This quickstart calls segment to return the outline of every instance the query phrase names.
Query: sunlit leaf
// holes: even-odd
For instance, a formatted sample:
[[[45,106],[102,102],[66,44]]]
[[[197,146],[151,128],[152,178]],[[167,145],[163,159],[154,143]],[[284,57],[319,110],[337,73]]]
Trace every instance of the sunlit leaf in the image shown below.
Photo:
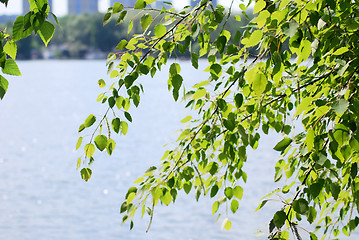
[[[45,45],[46,46],[47,46],[49,42],[52,38],[54,34],[55,30],[55,28],[53,24],[47,21],[45,21],[41,26],[41,28],[39,30],[39,34]]]
[[[277,143],[275,147],[274,146],[274,150],[279,151],[283,151],[292,143],[292,139],[290,138],[284,138],[284,139]]]
[[[94,141],[97,148],[101,151],[104,151],[102,150],[106,149],[107,145],[107,141],[108,141],[106,136],[102,135],[98,135],[95,139]]]
[[[86,181],[86,182],[90,179],[92,174],[92,170],[88,168],[83,168],[81,171],[81,175],[82,179]]]

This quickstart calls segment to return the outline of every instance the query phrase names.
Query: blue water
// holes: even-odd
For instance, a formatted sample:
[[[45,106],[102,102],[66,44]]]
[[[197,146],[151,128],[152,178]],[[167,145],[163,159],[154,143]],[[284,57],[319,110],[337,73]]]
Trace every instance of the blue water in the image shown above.
[[[244,198],[236,215],[228,214],[233,223],[231,231],[221,230],[221,220],[215,224],[216,216],[211,216],[211,207],[215,199],[203,199],[198,204],[192,195],[180,194],[176,204],[168,207],[160,206],[155,209],[154,220],[149,233],[145,233],[148,221],[147,216],[143,219],[136,218],[134,230],[129,231],[128,225],[120,226],[122,217],[118,212],[127,189],[150,166],[157,163],[164,151],[162,146],[176,139],[176,130],[182,127],[180,120],[188,114],[181,103],[174,103],[170,93],[166,90],[168,73],[160,73],[155,79],[142,78],[146,93],[142,95],[140,107],[131,112],[134,120],[126,137],[117,137],[117,146],[113,156],[95,155],[96,160],[92,168],[94,173],[89,182],[84,182],[76,168],[76,162],[81,153],[73,151],[78,137],[77,131],[79,126],[90,113],[100,116],[106,109],[95,101],[101,91],[97,84],[97,80],[106,76],[106,69],[104,61],[32,61],[19,63],[23,77],[11,78],[8,92],[4,100],[0,102],[0,239],[27,239],[31,240],[68,239],[74,240],[93,239],[143,239],[158,240],[177,239],[181,240],[248,239],[257,239],[253,234],[259,227],[266,231],[272,212],[266,210],[254,213],[260,198],[275,187],[271,184],[274,175],[273,164],[278,156],[272,149],[279,137],[272,139],[268,137],[261,141],[262,147],[254,153],[249,153],[250,158],[245,168],[248,175]],[[188,87],[197,79],[206,80],[208,75],[202,71],[194,72],[189,62],[181,62],[182,71]]]

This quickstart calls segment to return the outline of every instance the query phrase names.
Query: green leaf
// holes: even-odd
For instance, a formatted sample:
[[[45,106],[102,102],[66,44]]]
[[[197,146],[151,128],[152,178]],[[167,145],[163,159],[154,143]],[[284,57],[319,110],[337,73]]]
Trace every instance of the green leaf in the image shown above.
[[[341,188],[339,184],[335,182],[331,184],[331,192],[333,196],[334,199],[337,200],[340,192],[341,190]]]
[[[303,111],[308,110],[308,109],[311,104],[313,100],[313,98],[312,97],[308,97],[303,99],[302,100],[300,103],[297,107],[296,114],[295,112],[294,117],[297,116],[299,116]]]
[[[221,36],[217,39],[215,43],[216,43],[216,46],[219,52],[220,53],[222,54],[223,53],[227,42],[227,38],[226,37],[222,35],[223,36]]]
[[[344,99],[340,99],[340,100],[335,102],[333,105],[333,109],[337,114],[341,115],[347,110],[349,106],[349,102],[348,101]]]
[[[342,47],[338,49],[332,54],[335,55],[341,55],[346,52],[350,50],[346,47]]]
[[[93,125],[96,121],[96,117],[92,114],[90,115],[89,115],[87,119],[86,119],[84,124],[85,128],[87,128]]]
[[[231,211],[234,213],[236,213],[237,209],[238,211],[239,206],[239,202],[237,200],[233,199],[231,203]]]
[[[120,125],[121,133],[124,135],[126,135],[128,130],[128,126],[127,122],[123,121],[121,121]]]
[[[211,188],[210,197],[212,198],[217,195],[218,191],[219,191],[219,187],[216,185],[215,185]]]
[[[132,192],[127,195],[127,199],[126,203],[129,205],[134,199],[136,197],[136,193],[134,192]]]
[[[285,223],[287,217],[285,212],[283,211],[277,211],[274,216],[273,219],[273,221],[276,227],[280,229]]]
[[[6,60],[4,68],[2,70],[3,73],[6,74],[17,76],[21,76],[21,73],[16,63],[13,59],[10,58]]]
[[[187,195],[191,190],[192,186],[192,183],[188,181],[186,181],[183,186],[183,188]]]
[[[212,215],[216,213],[218,211],[219,207],[219,202],[217,201],[215,201],[212,206]]]
[[[118,45],[117,45],[115,49],[117,50],[121,50],[125,49],[128,43],[128,41],[124,39],[122,39]]]
[[[11,41],[7,41],[5,45],[4,46],[3,50],[4,50],[6,54],[8,54],[11,58],[15,60],[17,53],[17,47],[16,43],[12,40]]]
[[[268,201],[269,200],[263,200],[257,208],[256,208],[255,212],[259,210],[265,206]]]
[[[111,13],[106,13],[104,16],[103,22],[103,26],[104,26],[110,22],[112,15]]]
[[[123,22],[125,17],[126,17],[127,13],[127,11],[122,11],[119,15],[118,20],[117,18],[116,25],[117,25]]]
[[[76,145],[76,149],[77,151],[80,147],[82,143],[83,137],[79,137],[79,138]]]
[[[162,198],[160,198],[162,202],[166,205],[169,205],[170,204],[172,200],[172,195],[171,197],[170,191],[166,191],[166,192],[165,194],[160,197]]]
[[[235,104],[237,108],[240,108],[242,106],[244,99],[242,94],[238,93],[235,95]]]
[[[300,214],[302,215],[307,213],[309,209],[308,203],[305,199],[301,198],[300,199],[293,201],[293,206],[292,204],[294,211],[295,211]]]
[[[140,20],[142,29],[144,32],[152,22],[153,19],[151,15],[147,13],[148,14],[144,14],[141,18],[141,22]]]
[[[282,26],[282,30],[284,34],[290,37],[293,37],[296,33],[299,26],[297,22],[293,20],[292,21],[284,23]]]
[[[174,88],[175,91],[178,91],[180,88],[182,84],[183,80],[182,76],[178,74],[177,74],[173,76],[172,79],[172,84]]]
[[[221,77],[222,71],[222,66],[219,64],[215,63],[210,66],[210,71],[211,75],[215,80],[219,79],[220,75]]]
[[[112,125],[113,130],[117,133],[119,133],[120,129],[120,124],[121,122],[119,118],[114,118],[116,119],[113,119],[111,123]]]
[[[309,186],[309,191],[313,199],[317,198],[321,191],[323,187],[324,182],[323,180],[321,181],[319,180],[318,182],[314,183],[313,184]]]
[[[13,38],[16,42],[17,41],[23,38],[24,22],[24,17],[22,16],[18,16],[20,17],[17,17],[13,25],[13,30],[12,32]]]
[[[106,149],[108,140],[106,136],[104,135],[98,135],[95,139],[94,141],[97,148],[101,151],[104,151],[102,150]]]
[[[263,36],[263,31],[259,30],[256,30],[252,33],[251,34],[249,38],[242,39],[242,43],[246,45],[246,47],[252,47],[258,45],[261,40]]]
[[[155,26],[154,31],[156,37],[159,38],[163,37],[166,34],[167,30],[165,26],[161,24],[159,24]]]
[[[116,143],[113,139],[109,139],[108,142],[106,149],[108,154],[111,156],[114,149],[115,149]]]
[[[112,12],[113,14],[120,13],[124,8],[124,6],[120,3],[116,2],[116,4],[115,2],[112,8]]]
[[[262,94],[265,91],[268,81],[265,76],[265,75],[261,73],[257,73],[255,79],[253,80],[252,87],[254,91],[257,96]]]
[[[292,143],[292,139],[290,138],[284,138],[284,139],[277,143],[275,147],[274,146],[274,150],[279,151],[283,151]]]
[[[46,47],[53,36],[55,31],[55,28],[53,24],[47,21],[45,21],[41,26],[39,30],[39,34],[45,45]]]
[[[227,218],[223,221],[222,225],[222,229],[223,228],[228,231],[230,230],[232,226],[232,222],[227,219],[229,218]]]
[[[143,0],[137,0],[136,5],[135,3],[134,9],[142,9],[146,7],[146,2]]]
[[[8,1],[9,0],[0,0],[1,3],[5,4],[6,8],[7,7]]]
[[[132,115],[131,117],[130,113],[126,112],[124,112],[125,118],[130,122],[132,122]]]
[[[307,214],[307,218],[308,222],[312,224],[314,221],[317,215],[317,212],[315,208],[311,206],[310,205],[309,210]]]
[[[243,188],[239,186],[235,186],[237,187],[233,188],[233,195],[240,200],[242,199],[243,195]]]
[[[225,196],[229,199],[231,199],[232,198],[234,194],[233,193],[233,189],[230,187],[226,187],[224,191]]]
[[[242,35],[241,31],[237,31],[234,37],[233,42],[238,45],[242,36]]]
[[[8,82],[5,78],[0,75],[0,98],[3,99],[5,94],[6,94],[6,92],[8,88]]]
[[[313,148],[314,144],[314,140],[315,134],[314,136],[314,131],[315,130],[309,129],[307,134],[305,142],[306,142],[307,146],[308,152],[311,152]]]
[[[90,179],[92,174],[92,170],[88,168],[83,168],[81,171],[81,175],[82,179],[86,181],[86,182]]]
[[[90,144],[85,145],[84,149],[85,153],[85,155],[89,158],[91,158],[93,155],[95,151],[95,146],[93,144],[89,143]]]
[[[102,79],[101,78],[98,82],[99,87],[102,88],[106,86],[106,84],[104,80]]]
[[[195,93],[192,98],[195,99],[193,100],[199,99],[206,95],[207,91],[205,90],[207,89],[201,88],[199,89],[195,92]]]
[[[191,53],[191,60],[192,66],[196,69],[198,69],[198,54],[194,53]]]
[[[255,5],[253,9],[253,14],[255,14],[259,12],[265,8],[266,6],[266,1],[262,0],[258,0],[260,1],[256,1]]]
[[[192,118],[192,116],[188,116],[186,117],[180,121],[182,122],[180,123],[185,123],[191,120]]]
[[[79,132],[78,130],[79,134],[81,132],[86,128],[84,124],[81,124],[79,128]]]

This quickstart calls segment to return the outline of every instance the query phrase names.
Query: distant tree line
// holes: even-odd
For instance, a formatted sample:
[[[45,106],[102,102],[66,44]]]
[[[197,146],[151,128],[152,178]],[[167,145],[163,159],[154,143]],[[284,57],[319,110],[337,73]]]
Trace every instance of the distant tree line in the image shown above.
[[[130,35],[140,34],[141,30],[140,15],[135,12],[130,12],[126,18],[124,23],[117,25],[115,20],[104,26],[102,25],[103,14],[93,14],[69,15],[59,18],[60,25],[56,27],[55,35],[49,44],[47,51],[53,51],[56,58],[83,58],[88,52],[99,51],[106,54],[114,50],[120,39],[130,40],[128,29],[129,20],[133,18],[133,27]],[[41,57],[44,48],[39,37],[34,34],[18,42],[18,59],[30,59],[35,57]],[[244,16],[240,26],[239,26],[233,15],[228,18],[226,29],[230,31],[233,37],[237,31],[244,31],[243,27],[253,18],[253,15],[249,14]],[[182,57],[190,57],[190,52],[182,53],[178,52],[171,57],[177,56]],[[7,22],[0,27],[5,27],[11,31],[12,27],[12,22]],[[194,42],[193,48],[200,48]],[[257,49],[252,49],[254,54]],[[217,35],[211,35],[213,39]],[[159,21],[158,18],[153,21]]]

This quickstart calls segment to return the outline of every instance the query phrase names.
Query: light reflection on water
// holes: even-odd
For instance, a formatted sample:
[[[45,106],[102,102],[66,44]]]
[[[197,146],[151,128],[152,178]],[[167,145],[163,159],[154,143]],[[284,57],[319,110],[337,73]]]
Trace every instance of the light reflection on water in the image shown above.
[[[140,109],[132,110],[133,124],[129,125],[128,135],[117,139],[116,150],[113,157],[109,158],[104,155],[95,155],[95,163],[92,168],[94,173],[89,183],[82,181],[76,167],[76,163],[79,153],[74,151],[78,127],[90,113],[100,115],[106,110],[96,103],[96,98],[100,91],[97,86],[97,80],[105,77],[106,69],[104,61],[37,61],[19,63],[24,77],[11,79],[9,89],[5,98],[0,104],[1,117],[0,154],[0,239],[72,239],[76,240],[89,239],[143,239],[156,240],[176,238],[182,240],[217,239],[256,239],[253,235],[257,228],[264,227],[272,215],[272,211],[253,212],[262,196],[274,188],[271,184],[274,175],[273,164],[277,156],[271,149],[279,138],[261,140],[262,147],[254,153],[249,153],[249,160],[245,168],[248,175],[248,183],[245,187],[244,200],[240,202],[239,214],[229,216],[233,223],[231,232],[221,231],[220,223],[214,224],[216,217],[211,215],[212,199],[203,199],[198,204],[191,193],[189,198],[181,193],[175,204],[168,207],[157,207],[150,232],[146,235],[145,231],[148,218],[141,220],[136,218],[134,230],[129,231],[128,226],[120,227],[121,217],[119,210],[126,191],[137,178],[149,167],[162,157],[163,145],[176,139],[175,131],[182,126],[178,122],[188,114],[183,108],[183,104],[174,103],[170,94],[166,89],[168,73],[161,73],[154,79],[144,78],[145,94],[141,96]],[[194,73],[188,62],[181,62],[184,79],[195,80],[208,77],[205,72]]]

